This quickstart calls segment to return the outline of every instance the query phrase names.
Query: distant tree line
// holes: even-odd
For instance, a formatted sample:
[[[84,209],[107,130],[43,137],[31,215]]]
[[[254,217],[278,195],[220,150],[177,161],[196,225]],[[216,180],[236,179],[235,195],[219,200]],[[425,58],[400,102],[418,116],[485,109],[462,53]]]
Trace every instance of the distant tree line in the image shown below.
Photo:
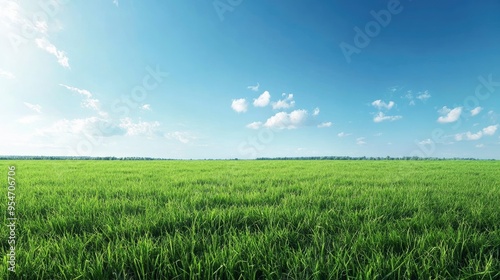
[[[256,158],[256,160],[373,160],[404,160],[408,161],[411,160],[415,161],[446,160],[482,160],[475,158],[462,158],[456,157],[452,158],[422,157],[411,156],[399,157],[367,157],[365,156],[361,157],[339,156],[323,156],[319,157],[272,157],[274,158],[266,157]],[[141,157],[100,157],[78,156],[0,156],[0,160],[122,160],[120,161],[128,160],[139,161],[156,160],[177,160],[175,159],[163,158]],[[234,158],[226,160],[238,160],[238,158]],[[496,160],[494,159],[482,159],[485,160]],[[214,160],[212,159],[204,159],[207,160]]]
[[[426,157],[425,158],[416,156],[394,157],[386,156],[388,157],[368,157],[364,156],[360,157],[342,156],[322,156],[320,157],[278,157],[268,158],[264,157],[260,158],[257,158],[257,160],[370,160],[374,161],[379,160],[404,160],[408,161],[410,160],[417,161],[415,160],[422,161],[428,161],[433,160],[431,161],[442,160],[481,160],[476,158],[461,158],[457,157],[451,158]],[[489,160],[495,160],[493,159],[486,159]]]

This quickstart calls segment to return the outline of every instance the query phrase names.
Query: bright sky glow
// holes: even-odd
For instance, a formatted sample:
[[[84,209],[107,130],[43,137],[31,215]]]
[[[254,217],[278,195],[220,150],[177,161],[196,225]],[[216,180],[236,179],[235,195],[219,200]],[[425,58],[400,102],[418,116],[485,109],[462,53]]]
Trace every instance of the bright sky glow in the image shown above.
[[[479,1],[324,1],[316,3],[308,1],[221,0],[199,1],[161,1],[109,0],[104,1],[0,0],[0,111],[2,116],[0,142],[0,155],[21,155],[141,156],[171,158],[237,158],[347,155],[352,156],[402,156],[500,158],[500,1],[491,0]]]

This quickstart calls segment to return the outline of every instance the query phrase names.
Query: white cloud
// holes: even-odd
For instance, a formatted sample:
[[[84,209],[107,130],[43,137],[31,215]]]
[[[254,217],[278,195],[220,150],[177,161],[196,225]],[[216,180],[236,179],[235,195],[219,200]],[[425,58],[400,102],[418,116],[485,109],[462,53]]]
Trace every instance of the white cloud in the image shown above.
[[[232,100],[231,108],[235,111],[239,113],[246,112],[248,108],[248,104],[246,100],[243,98],[239,99]]]
[[[356,144],[359,145],[364,145],[366,144],[365,137],[360,137],[356,139]]]
[[[419,145],[429,145],[433,143],[434,142],[430,139],[428,139],[418,142]]]
[[[6,22],[1,22],[8,25],[7,20],[12,23],[18,23],[21,21],[20,8],[19,4],[14,1],[0,1],[0,19],[1,19]]]
[[[341,132],[337,134],[337,136],[343,138],[341,137],[346,137],[351,135],[353,134],[342,132]]]
[[[0,69],[0,77],[7,78],[5,79],[9,79],[11,80],[16,78],[15,75],[14,75],[11,73],[2,69]]]
[[[62,84],[58,84],[61,86],[71,91],[79,94],[83,96],[84,98],[85,99],[81,102],[82,107],[91,109],[97,111],[102,115],[105,115],[105,113],[100,111],[100,103],[98,99],[93,98],[92,94],[87,90],[77,88],[69,86]]]
[[[383,112],[379,112],[374,118],[373,121],[377,123],[385,121],[394,121],[398,120],[402,118],[403,117],[399,115],[393,116],[386,116]]]
[[[260,86],[260,85],[258,82],[257,85],[253,86],[248,86],[247,88],[253,91],[258,91]]]
[[[467,140],[478,140],[482,138],[483,134],[481,131],[480,132],[476,132],[478,133],[473,134],[469,132],[466,133]]]
[[[288,94],[288,95],[286,98],[273,103],[272,105],[273,109],[286,109],[291,108],[295,105],[295,101],[293,99],[293,94]],[[285,96],[284,92],[282,96]]]
[[[462,107],[457,107],[453,109],[450,109],[445,106],[437,112],[444,116],[440,116],[437,121],[440,123],[451,123],[456,121],[459,119],[462,112]]]
[[[158,127],[160,126],[160,123],[156,121],[154,122],[148,122],[140,121],[136,123],[134,123],[131,119],[127,117],[120,120],[120,124],[118,126],[126,131],[126,135],[131,136],[135,136],[142,135],[151,136],[156,132],[158,131]]]
[[[196,139],[196,137],[191,134],[193,133],[188,132],[177,131],[173,132],[167,133],[164,135],[166,137],[164,138],[176,140],[182,143],[186,144]]]
[[[415,98],[418,99],[423,102],[431,98],[431,95],[428,90],[422,91],[424,92],[419,92],[419,93],[414,95],[412,91],[408,89],[407,93],[401,97],[409,100],[409,105],[412,106],[416,105]]]
[[[479,114],[483,109],[482,107],[477,107],[475,108],[470,111],[471,115],[471,116],[475,116]]]
[[[416,98],[422,101],[424,101],[430,98],[431,98],[431,96],[427,89],[426,91],[422,92],[419,93]]]
[[[92,135],[106,136],[119,135],[123,135],[126,131],[115,125],[109,121],[101,118],[93,117],[89,118],[79,119],[74,119],[70,120],[66,119],[59,120],[52,124],[50,127],[36,130],[38,135],[47,136],[61,137],[63,135],[71,135],[80,137],[84,137],[83,134]]]
[[[458,141],[468,140],[469,141],[475,141],[480,139],[484,136],[494,136],[498,128],[498,124],[496,125],[491,125],[487,127],[486,127],[479,131],[475,133],[468,131],[464,133],[459,133],[455,134],[455,140]]]
[[[145,104],[141,106],[142,111],[143,110],[147,110],[150,111],[151,109],[151,105],[149,104]]]
[[[332,126],[332,122],[324,122],[320,124],[316,127],[320,128],[322,128],[331,127]]]
[[[257,99],[254,99],[253,105],[256,107],[264,107],[268,105],[270,101],[270,97],[271,97],[268,91],[266,91],[260,95]]]
[[[56,56],[57,60],[59,64],[66,68],[70,68],[69,63],[69,59],[66,55],[64,51],[61,51],[56,48],[47,38],[43,37],[41,38],[37,38],[35,41],[38,47],[42,49],[55,56]]]
[[[245,127],[252,129],[258,129],[262,126],[262,122],[253,122],[249,124]]]
[[[113,0],[113,4],[117,7],[119,6],[119,1],[117,0]]]
[[[386,103],[381,100],[376,100],[372,102],[371,105],[379,109],[379,110],[384,109],[384,108],[388,110],[392,109],[395,104],[393,101],[389,101],[389,103]]]
[[[484,146],[484,144],[479,144],[474,147],[478,148],[483,148]]]
[[[64,87],[69,90],[80,94],[86,97],[87,98],[92,98],[92,94],[87,90],[81,89],[79,89],[75,87],[68,86],[64,84],[58,84],[63,87]]]
[[[41,112],[41,108],[42,108],[41,106],[37,104],[33,104],[26,102],[24,102],[24,105],[33,111],[34,111],[40,114]]]
[[[486,135],[490,136],[494,135],[498,128],[498,125],[493,125],[489,126],[485,128],[483,128],[482,132]]]
[[[313,112],[313,116],[315,116],[319,115],[320,111],[321,110],[317,107],[316,107]]]
[[[284,129],[293,129],[305,125],[306,120],[308,115],[306,110],[295,110],[290,113],[280,112],[269,118],[263,125],[269,128]]]
[[[465,140],[473,141],[481,139],[483,137],[483,133],[484,132],[480,131],[476,133],[473,133],[469,132],[456,134],[454,138],[455,138],[456,141],[460,141]]]
[[[15,3],[20,1],[10,1],[0,0],[0,25],[8,29],[27,29],[30,34],[28,35],[35,35],[30,32],[36,31],[43,34],[48,31],[48,26],[46,21],[42,20],[40,16],[31,16],[34,14],[29,12],[24,9],[17,3]]]

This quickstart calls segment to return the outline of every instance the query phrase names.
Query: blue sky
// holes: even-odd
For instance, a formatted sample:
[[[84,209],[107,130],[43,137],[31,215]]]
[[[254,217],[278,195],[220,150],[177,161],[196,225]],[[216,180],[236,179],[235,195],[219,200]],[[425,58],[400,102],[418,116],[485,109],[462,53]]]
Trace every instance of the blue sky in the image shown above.
[[[156,1],[111,0],[107,1],[0,0],[0,67],[1,121],[0,155],[145,156],[171,158],[237,158],[347,155],[352,156],[403,156],[500,158],[500,16],[500,1],[486,0],[480,3],[448,1],[266,1],[260,0]]]

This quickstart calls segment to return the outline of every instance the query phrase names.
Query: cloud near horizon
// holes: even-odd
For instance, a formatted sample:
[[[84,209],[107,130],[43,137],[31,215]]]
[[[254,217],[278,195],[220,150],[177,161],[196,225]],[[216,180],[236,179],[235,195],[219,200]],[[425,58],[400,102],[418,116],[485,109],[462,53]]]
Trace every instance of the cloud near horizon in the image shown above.
[[[498,128],[499,125],[491,125],[489,126],[484,128],[480,131],[473,133],[469,131],[464,133],[459,133],[454,136],[455,140],[458,141],[466,140],[471,141],[475,141],[480,139],[484,136],[493,136],[496,132]]]

